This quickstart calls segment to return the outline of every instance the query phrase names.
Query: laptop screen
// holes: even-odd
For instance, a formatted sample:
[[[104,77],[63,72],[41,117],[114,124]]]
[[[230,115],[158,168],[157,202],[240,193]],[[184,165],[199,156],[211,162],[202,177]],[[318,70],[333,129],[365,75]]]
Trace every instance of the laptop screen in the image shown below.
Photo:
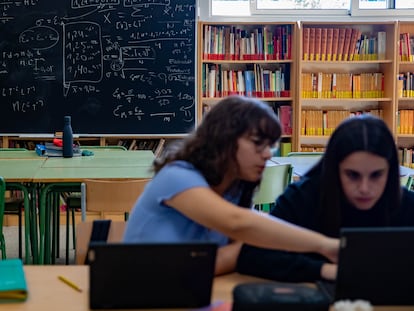
[[[414,305],[414,296],[413,292],[414,280],[414,227],[375,227],[371,228],[342,228],[341,236],[337,278],[335,286],[335,300],[348,299],[362,299],[370,301],[374,305]]]
[[[90,267],[90,309],[115,308],[193,308],[205,306],[210,303],[217,245],[212,243],[198,243],[150,243],[134,244],[108,243],[92,243],[89,248],[88,255]]]

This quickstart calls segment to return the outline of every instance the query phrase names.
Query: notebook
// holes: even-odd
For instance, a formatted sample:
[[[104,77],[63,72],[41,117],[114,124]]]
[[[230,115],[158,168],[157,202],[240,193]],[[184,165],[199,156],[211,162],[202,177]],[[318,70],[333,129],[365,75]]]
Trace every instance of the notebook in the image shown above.
[[[4,259],[0,261],[0,303],[7,302],[16,302],[25,301],[28,295],[27,286],[25,275],[23,267],[23,262],[19,259]]]
[[[89,303],[91,309],[164,308],[199,308],[210,304],[217,246],[213,243],[147,243],[135,244],[94,242],[89,245],[88,256],[90,268],[89,279],[90,284]]]
[[[338,266],[337,278],[335,283],[325,282],[319,282],[318,286],[334,301],[348,299],[364,299],[375,305],[414,305],[413,287],[414,283],[414,227],[379,227],[375,228],[345,228],[341,230],[341,236]]]

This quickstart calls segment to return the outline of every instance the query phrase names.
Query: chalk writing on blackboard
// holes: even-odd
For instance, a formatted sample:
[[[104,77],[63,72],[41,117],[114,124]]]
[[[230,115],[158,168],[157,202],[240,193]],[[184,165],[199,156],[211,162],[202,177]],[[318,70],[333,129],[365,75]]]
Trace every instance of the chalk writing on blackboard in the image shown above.
[[[71,115],[74,132],[82,134],[132,134],[155,135],[187,133],[195,124],[195,0],[75,0],[62,2],[51,0],[14,0],[0,3],[0,43],[0,133],[51,133],[60,129],[63,115]]]

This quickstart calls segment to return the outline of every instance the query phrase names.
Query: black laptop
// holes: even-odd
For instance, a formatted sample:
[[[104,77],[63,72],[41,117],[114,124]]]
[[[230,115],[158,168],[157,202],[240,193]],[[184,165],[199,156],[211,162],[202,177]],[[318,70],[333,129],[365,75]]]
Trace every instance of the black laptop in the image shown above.
[[[364,299],[375,305],[414,305],[414,227],[378,227],[374,228],[342,228],[341,235],[337,278],[335,283],[323,282],[317,283],[320,287],[330,298],[332,302],[347,299]]]
[[[205,306],[210,304],[214,273],[217,244],[195,242],[197,243],[143,243],[139,244],[111,243],[91,243],[88,252],[88,256],[90,268],[89,279],[90,284],[89,301],[90,309],[120,309],[143,308],[196,308]]]

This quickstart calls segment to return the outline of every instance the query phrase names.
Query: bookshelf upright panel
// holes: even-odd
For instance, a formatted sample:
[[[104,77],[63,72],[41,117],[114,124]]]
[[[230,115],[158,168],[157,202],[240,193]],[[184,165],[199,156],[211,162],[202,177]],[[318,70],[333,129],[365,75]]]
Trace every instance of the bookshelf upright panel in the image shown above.
[[[293,22],[271,23],[221,23],[199,22],[198,29],[198,96],[197,100],[198,122],[202,120],[204,114],[221,99],[229,95],[243,95],[258,98],[270,105],[281,120],[283,133],[280,149],[285,152],[296,149],[295,138],[297,134],[294,130],[296,128],[295,121],[297,119],[295,105],[296,99],[297,71],[295,61],[297,57],[296,41],[298,30],[297,24]]]
[[[396,139],[399,152],[400,163],[405,166],[414,167],[413,163],[414,135],[414,48],[414,22],[400,21],[398,25],[396,52],[397,56],[397,83],[395,100],[397,108],[396,133]]]
[[[298,151],[323,151],[330,135],[341,120],[352,115],[364,113],[373,113],[384,119],[390,129],[394,134],[396,129],[395,99],[396,81],[395,77],[396,63],[396,51],[394,47],[396,40],[396,22],[353,22],[349,23],[341,22],[336,23],[328,22],[301,22],[300,27],[299,50],[302,51],[298,61],[299,75],[298,109],[300,116],[296,122],[299,135],[298,144]]]

